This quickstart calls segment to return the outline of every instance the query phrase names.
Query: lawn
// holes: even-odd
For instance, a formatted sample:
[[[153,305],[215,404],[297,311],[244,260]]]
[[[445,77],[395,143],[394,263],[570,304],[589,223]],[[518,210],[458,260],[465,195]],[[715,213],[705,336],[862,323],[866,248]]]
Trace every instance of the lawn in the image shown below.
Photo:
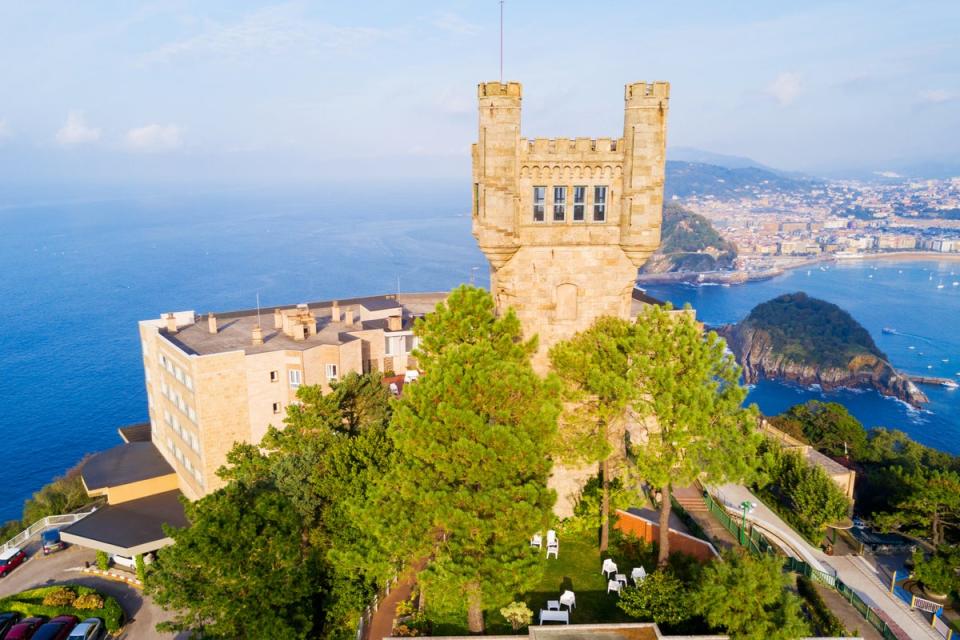
[[[547,600],[556,600],[564,590],[568,589],[576,593],[576,605],[570,616],[570,624],[607,623],[633,621],[616,606],[619,597],[614,593],[607,594],[607,581],[601,572],[602,559],[598,549],[596,535],[592,533],[572,534],[560,533],[560,558],[545,559],[545,550],[531,549],[531,553],[537,553],[544,569],[543,576],[537,587],[519,597],[534,613],[533,624],[537,624],[537,613],[546,606]],[[428,618],[432,621],[432,635],[468,635],[465,614],[438,616],[428,611]],[[488,634],[513,634],[509,624],[500,614],[498,609],[486,611],[485,616]],[[618,564],[621,573],[629,574],[633,565],[620,556],[611,544],[611,552],[602,557],[612,557]],[[651,570],[653,566],[647,565],[647,571]]]

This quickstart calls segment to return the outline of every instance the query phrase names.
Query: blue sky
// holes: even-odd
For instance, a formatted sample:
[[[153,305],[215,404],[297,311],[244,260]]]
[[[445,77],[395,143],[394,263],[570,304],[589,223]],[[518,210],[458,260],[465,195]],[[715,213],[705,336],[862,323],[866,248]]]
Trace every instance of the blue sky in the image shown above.
[[[193,2],[66,2],[0,0],[0,181],[253,181],[264,182],[391,179],[461,179],[469,173],[468,149],[476,134],[475,85],[498,76],[498,4],[497,0],[437,2],[255,2],[240,0]],[[541,2],[506,0],[505,77],[524,82],[524,134],[530,136],[617,136],[622,128],[622,86],[629,81],[658,79],[672,82],[669,145],[747,156],[776,167],[814,172],[857,168],[880,169],[928,161],[960,161],[960,2],[603,2]]]

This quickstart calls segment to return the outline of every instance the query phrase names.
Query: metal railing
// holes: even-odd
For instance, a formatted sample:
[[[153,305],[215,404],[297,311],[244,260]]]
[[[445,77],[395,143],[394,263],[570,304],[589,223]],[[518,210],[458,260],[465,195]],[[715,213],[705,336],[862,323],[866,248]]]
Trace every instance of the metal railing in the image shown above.
[[[93,513],[95,509],[89,511],[71,514],[56,515],[48,516],[34,523],[24,530],[3,544],[0,552],[4,552],[15,547],[20,547],[28,543],[31,539],[47,529],[72,524]]]

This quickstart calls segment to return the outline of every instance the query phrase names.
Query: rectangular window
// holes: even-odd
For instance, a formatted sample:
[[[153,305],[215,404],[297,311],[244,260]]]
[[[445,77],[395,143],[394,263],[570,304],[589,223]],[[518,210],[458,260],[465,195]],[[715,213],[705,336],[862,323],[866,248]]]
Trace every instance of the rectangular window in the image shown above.
[[[191,376],[187,375],[185,377],[184,383],[187,389],[192,391],[193,389],[193,382]]]
[[[586,186],[575,186],[574,189],[573,214],[573,221],[583,221],[585,213],[586,190]]]
[[[270,382],[277,382],[279,379],[279,372],[275,370],[271,371],[270,370],[269,378],[270,376]]]
[[[533,220],[536,222],[543,222],[545,218],[545,200],[546,186],[533,186]]]
[[[559,222],[565,221],[567,188],[565,187],[554,187],[553,194],[554,198],[553,209],[553,220]]]
[[[172,426],[172,416],[169,410],[165,409],[164,408],[163,417],[164,415],[164,420],[167,424],[171,424]]]
[[[199,484],[202,486],[203,482],[202,481],[202,476],[201,472],[199,468],[195,468],[194,471],[194,476]]]
[[[290,370],[288,374],[290,387],[294,388],[298,388],[301,384],[301,370]]]
[[[281,403],[275,401],[272,405],[272,409],[274,414],[279,414],[281,410]]]
[[[607,186],[595,186],[594,191],[594,205],[593,220],[597,222],[601,222],[605,221],[606,213]]]
[[[325,364],[326,376],[329,381],[336,380],[338,372],[336,364]]]
[[[171,451],[175,450],[174,449],[174,445],[173,440],[171,437],[167,436],[166,440],[168,449]]]
[[[189,419],[195,423],[196,423],[197,417],[196,418],[196,413],[193,407],[188,406],[188,415]]]

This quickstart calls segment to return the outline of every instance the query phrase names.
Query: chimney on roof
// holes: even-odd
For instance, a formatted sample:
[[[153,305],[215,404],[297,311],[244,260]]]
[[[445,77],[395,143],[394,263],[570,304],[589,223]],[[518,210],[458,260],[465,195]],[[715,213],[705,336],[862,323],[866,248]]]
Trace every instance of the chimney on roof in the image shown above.
[[[168,313],[164,315],[166,323],[166,329],[168,333],[176,333],[178,329],[177,328],[177,324],[175,316],[173,313]]]
[[[354,312],[353,308],[346,308],[344,318],[344,323],[352,326],[354,323]]]
[[[218,322],[216,317],[212,312],[208,316],[208,329],[210,334],[218,334]]]
[[[392,315],[387,318],[388,322],[388,330],[392,332],[401,331],[403,323],[402,313],[401,311],[401,315]]]
[[[252,344],[255,346],[262,345],[264,344],[263,333],[260,325],[255,325],[252,330]]]
[[[341,321],[341,317],[339,305],[338,301],[333,301],[331,309],[331,322],[337,323]]]

